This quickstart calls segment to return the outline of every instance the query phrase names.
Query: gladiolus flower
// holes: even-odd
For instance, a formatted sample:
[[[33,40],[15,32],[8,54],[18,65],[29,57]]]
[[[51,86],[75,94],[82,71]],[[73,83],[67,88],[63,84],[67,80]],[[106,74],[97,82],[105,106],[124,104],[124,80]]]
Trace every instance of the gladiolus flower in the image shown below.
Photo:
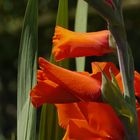
[[[66,129],[66,132],[64,137],[63,140],[69,140],[73,139],[78,140],[103,140],[124,140],[125,135],[124,134],[124,128],[121,122],[112,108],[112,107],[106,104],[102,103],[97,103],[85,102],[87,103],[79,102],[81,103],[70,104],[56,105],[57,107],[59,120],[59,124],[64,128]]]
[[[109,76],[110,76],[109,71],[110,67],[115,74],[119,72],[118,71],[114,64],[110,62],[107,63],[103,62],[96,62],[92,63],[93,74],[89,74],[88,72],[74,72],[54,65],[42,58],[41,59],[40,57],[39,62],[40,68],[43,70],[38,70],[38,72],[37,76],[38,82],[36,86],[32,89],[31,94],[30,92],[32,102],[35,107],[39,107],[40,106],[44,103],[53,103],[57,104],[62,103],[69,103],[83,101],[101,101],[101,73],[97,67],[96,65],[100,66],[101,69]]]
[[[59,119],[59,123],[62,127],[66,129],[66,132],[64,137],[63,140],[79,139],[86,140],[92,140],[92,139],[96,140],[100,139],[101,140],[124,140],[125,138],[124,126],[122,124],[120,120],[117,116],[112,107],[104,103],[78,102],[80,103],[70,104],[67,107],[67,104],[61,105],[56,105],[57,107]],[[122,83],[119,71],[117,69],[112,63],[100,63],[96,62],[98,63],[92,63],[93,70],[94,70],[92,74],[94,78],[97,74],[101,73],[98,68],[97,70],[95,65],[99,65],[104,72],[109,76],[109,69],[111,68],[114,75],[115,75],[120,87],[122,88]],[[135,72],[135,78],[134,82],[135,88],[135,95],[139,97],[140,97],[140,92],[139,88],[140,80],[140,74],[137,72]],[[139,138],[140,136],[140,105],[138,102],[137,107],[138,118],[139,134]],[[74,116],[71,114],[75,114],[71,111],[75,109],[74,108],[78,111],[74,112],[78,115]]]
[[[79,100],[79,99],[75,97],[71,94],[67,93],[62,87],[50,80],[45,80],[43,81],[39,81],[37,85],[33,88],[30,94],[32,101],[33,105],[36,107],[38,107],[45,103],[65,103],[78,102]]]
[[[100,84],[98,81],[98,80],[92,78],[86,73],[77,73],[57,66],[50,63],[44,59],[40,57],[39,62],[40,68],[43,70],[38,72],[38,83],[32,90],[30,96],[31,94],[32,103],[37,107],[46,102],[51,103],[67,103],[81,101],[96,101],[100,100],[101,94],[101,89]]]
[[[103,103],[96,103],[101,101],[101,92],[100,88],[101,84],[101,79],[96,75],[101,75],[101,70],[97,69],[97,65],[110,77],[109,69],[111,69],[115,76],[118,81],[120,87],[122,86],[121,80],[120,75],[118,70],[113,63],[97,62],[92,63],[92,68],[93,70],[92,75],[86,72],[80,73],[71,71],[54,65],[42,58],[39,58],[39,65],[41,69],[38,72],[38,82],[36,86],[32,89],[31,94],[31,99],[34,106],[37,107],[45,103],[55,103],[58,111],[59,123],[66,131],[65,135],[63,140],[80,139],[85,140],[93,140],[91,139],[98,140],[124,140],[125,134],[123,125],[115,112],[110,105]],[[135,71],[135,90],[138,96],[140,95],[140,91],[138,85],[140,81],[140,74]],[[137,104],[138,117],[140,116],[139,109],[139,104]]]
[[[63,28],[59,26],[56,26],[54,35],[53,40],[54,47],[52,53],[53,53],[56,60],[57,61],[61,60],[65,58],[70,58],[84,56],[101,56],[105,54],[113,52],[114,49],[110,47],[109,46],[109,31],[107,30],[95,32],[87,33],[73,32]]]

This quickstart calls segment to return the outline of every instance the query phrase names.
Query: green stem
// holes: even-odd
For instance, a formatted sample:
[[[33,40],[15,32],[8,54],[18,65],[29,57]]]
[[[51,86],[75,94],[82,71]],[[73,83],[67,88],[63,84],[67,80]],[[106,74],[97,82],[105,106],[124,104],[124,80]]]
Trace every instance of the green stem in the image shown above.
[[[122,7],[121,0],[113,0],[114,4],[114,8],[113,8],[108,4],[107,4],[105,0],[84,0],[86,1],[94,7],[105,19],[109,24],[109,28],[116,41],[117,45],[117,50],[120,68],[120,72],[121,72],[124,90],[124,98],[127,103],[129,108],[131,111],[132,117],[130,120],[122,114],[122,116],[118,116],[121,118],[122,122],[124,125],[125,127],[127,137],[128,135],[128,140],[138,140],[138,126],[137,122],[138,122],[136,107],[135,103],[134,86],[134,63],[132,54],[128,44],[125,30],[122,12]]]
[[[122,31],[122,28],[118,26],[110,26],[110,29],[116,41],[117,45],[118,59],[119,59],[120,69],[122,76],[124,91],[124,95],[128,102],[129,103],[133,103],[134,106],[135,104],[134,87],[133,85],[134,77],[134,69],[133,58],[131,54],[130,56],[131,51],[129,47],[127,42],[126,37]]]
[[[124,90],[124,95],[125,99],[130,106],[130,108],[133,114],[134,114],[132,122],[126,122],[123,120],[124,125],[125,123],[125,127],[127,132],[128,140],[138,140],[138,123],[137,125],[138,120],[137,115],[135,102],[134,87],[134,63],[133,58],[130,47],[129,46],[127,40],[126,34],[125,32],[123,18],[122,19],[122,24],[118,25],[115,25],[109,24],[109,28],[115,39],[117,44],[117,50],[119,62],[121,75],[122,75],[122,78]]]

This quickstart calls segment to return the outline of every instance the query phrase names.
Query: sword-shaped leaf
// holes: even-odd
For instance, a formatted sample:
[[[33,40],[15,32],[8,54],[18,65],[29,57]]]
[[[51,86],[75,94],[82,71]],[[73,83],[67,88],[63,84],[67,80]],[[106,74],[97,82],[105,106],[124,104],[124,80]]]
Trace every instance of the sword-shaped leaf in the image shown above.
[[[30,98],[29,94],[31,89],[32,89],[36,82],[37,59],[37,55],[38,37],[37,21],[38,15],[38,4],[37,0],[28,0],[28,3],[24,19],[24,21],[21,38],[20,44],[19,57],[18,62],[18,66],[17,93],[17,119],[17,139],[20,140],[35,140],[36,128],[36,112],[30,102]]]
[[[76,13],[75,24],[75,31],[78,32],[86,32],[87,28],[87,24],[88,12],[88,6],[87,2],[86,2],[83,0],[78,0]],[[80,58],[76,58],[76,70],[79,71],[84,71],[85,67],[85,57],[78,57]]]

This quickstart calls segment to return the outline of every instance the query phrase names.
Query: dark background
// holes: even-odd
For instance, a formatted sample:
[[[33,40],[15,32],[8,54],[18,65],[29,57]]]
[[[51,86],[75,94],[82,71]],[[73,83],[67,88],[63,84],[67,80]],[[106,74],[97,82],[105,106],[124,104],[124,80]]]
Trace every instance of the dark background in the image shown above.
[[[26,0],[0,0],[0,140],[10,140],[12,137],[14,140],[14,133],[16,133],[16,105],[17,93],[16,89],[17,73],[17,68],[18,54],[20,38],[22,24],[25,10],[27,2]],[[39,0],[39,56],[48,57],[51,49],[51,38],[52,38],[55,25],[56,16],[57,10],[58,0]],[[124,0],[124,16],[128,38],[128,41],[132,49],[133,54],[135,63],[135,69],[140,72],[139,59],[140,61],[140,44],[139,46],[140,40],[140,0]],[[105,29],[107,25],[105,21],[98,15],[96,13],[93,8],[89,7],[88,31],[94,31],[98,30]],[[75,10],[77,1],[73,0],[69,0],[69,29],[73,30],[74,26]],[[97,57],[89,57],[86,59],[87,65],[86,70],[90,70],[90,62],[94,60],[99,61],[116,61],[116,57],[112,56],[105,56],[104,58],[100,57],[96,58]]]

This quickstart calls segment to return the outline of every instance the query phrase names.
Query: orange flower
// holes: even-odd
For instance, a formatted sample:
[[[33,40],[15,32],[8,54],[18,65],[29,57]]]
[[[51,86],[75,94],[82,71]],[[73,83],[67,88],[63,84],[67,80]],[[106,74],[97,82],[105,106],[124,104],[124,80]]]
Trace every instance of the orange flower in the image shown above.
[[[42,58],[40,58],[39,63],[41,70],[39,70],[37,75],[38,81],[37,85],[33,89],[31,92],[31,99],[34,106],[37,107],[45,103],[55,103],[58,111],[59,120],[59,124],[67,130],[63,139],[64,140],[72,140],[70,139],[83,140],[124,140],[125,135],[123,126],[120,120],[117,116],[112,107],[107,104],[94,102],[92,101],[101,101],[101,73],[97,66],[98,65],[110,78],[109,68],[115,75],[121,89],[122,85],[120,74],[118,70],[113,63],[109,62],[110,63],[102,62],[96,62],[92,63],[92,67],[93,71],[92,74],[85,72],[80,73],[71,71],[54,65]],[[137,96],[140,97],[140,90],[139,86],[140,78],[140,74],[135,71],[135,91]],[[140,119],[139,106],[139,102],[137,105],[138,116]],[[140,134],[140,128],[139,130],[139,136]],[[139,123],[140,125],[140,120]]]
[[[89,102],[83,103],[85,102],[80,102],[80,103],[57,105],[58,115],[59,119],[59,123],[62,127],[66,129],[66,132],[64,137],[63,140],[73,140],[71,139],[80,140],[124,140],[125,135],[124,132],[124,128],[121,122],[112,108],[112,107],[106,104],[102,103],[95,103]]]
[[[63,140],[69,140],[73,139],[78,140],[106,140],[124,140],[125,138],[125,132],[124,127],[114,111],[111,106],[108,105],[104,103],[86,102],[79,102],[74,104],[70,104],[56,105],[57,107],[59,119],[59,125],[66,129],[66,132],[64,137]],[[97,63],[92,63],[93,72],[91,77],[95,77],[101,73],[98,68],[94,66],[99,65],[104,72],[109,76],[109,69],[111,68],[113,73],[115,75],[120,87],[122,88],[122,83],[119,71],[117,69],[112,63],[99,63],[95,62]],[[140,97],[140,87],[139,89],[140,81],[140,74],[137,72],[135,72],[134,87],[135,85],[135,94],[139,99]],[[140,136],[140,105],[138,102],[137,105],[138,120],[139,132],[139,138]],[[77,115],[75,117],[74,113],[75,114]],[[74,112],[72,111],[75,110]]]
[[[91,76],[92,77],[98,79],[100,82],[102,78],[102,75],[101,70],[105,72],[105,74],[109,77],[107,78],[111,79],[110,73],[110,69],[112,71],[115,76],[119,73],[119,71],[115,65],[111,62],[93,62],[92,64],[91,62],[92,68],[92,72],[93,72]],[[100,66],[100,70],[99,68]]]
[[[125,135],[124,128],[120,120],[117,116],[115,112],[112,108],[112,107],[104,103],[86,102],[78,102],[80,103],[62,104],[56,104],[57,108],[59,121],[60,126],[61,126],[66,129],[66,132],[64,137],[63,140],[73,140],[71,139],[80,140],[124,140]],[[101,77],[101,71],[97,68],[97,64],[108,76],[110,75],[109,70],[110,68],[114,74],[115,75],[116,75],[120,72],[118,70],[113,63],[109,62],[110,63],[100,62],[93,62],[92,65],[93,73],[91,74],[92,78],[97,78],[97,74],[98,76],[100,75]],[[101,85],[101,80],[99,77],[99,82]]]
[[[103,62],[96,62],[92,63],[93,74],[89,74],[88,72],[76,72],[68,70],[65,69],[52,64],[40,57],[39,62],[40,68],[43,70],[39,70],[37,76],[38,82],[36,86],[32,89],[31,94],[30,92],[32,102],[35,107],[38,107],[45,103],[56,103],[54,104],[63,103],[69,103],[81,101],[101,101],[101,72],[99,72],[99,70],[96,65],[99,65],[102,70],[109,76],[109,69],[111,68],[114,73],[117,75],[118,71],[114,64],[110,62],[107,63]]]
[[[32,90],[30,94],[32,102],[36,108],[46,102],[51,103],[66,103],[82,101],[99,101],[101,96],[101,89],[99,81],[93,78],[92,79],[88,73],[77,73],[57,66],[50,63],[44,59],[40,57],[39,61],[40,69],[41,67],[42,71],[39,71],[38,74],[38,83]]]
[[[109,53],[113,52],[114,49],[109,47],[109,40],[108,42],[109,35],[109,31],[107,30],[95,32],[87,33],[73,32],[63,28],[59,26],[56,26],[54,35],[53,40],[54,47],[52,53],[53,53],[56,60],[58,61],[63,59],[66,58],[78,57],[83,56],[90,56],[94,55],[95,56],[100,56]]]
[[[139,99],[140,97],[140,75],[136,70],[134,73],[134,82],[135,96],[137,96]],[[116,79],[122,92],[123,92],[123,87],[121,75],[119,72],[116,76]]]

